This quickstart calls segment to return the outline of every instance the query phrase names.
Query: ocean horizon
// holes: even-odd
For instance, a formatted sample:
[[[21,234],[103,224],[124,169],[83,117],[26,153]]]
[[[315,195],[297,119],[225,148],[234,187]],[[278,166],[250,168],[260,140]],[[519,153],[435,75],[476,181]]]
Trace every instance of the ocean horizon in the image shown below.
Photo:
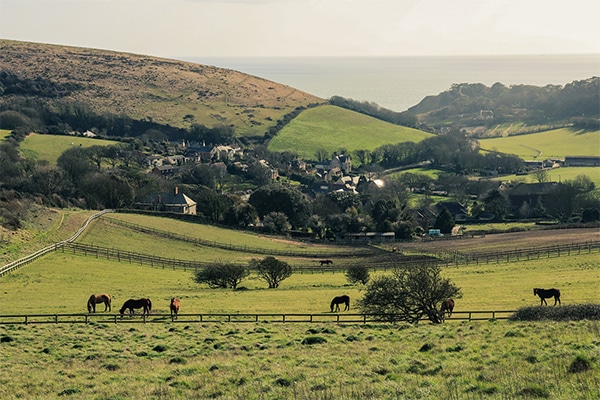
[[[565,85],[574,81],[600,76],[600,54],[582,54],[576,55],[426,56],[372,57],[251,57],[184,57],[179,59],[196,63],[231,69],[293,87],[325,99],[337,96],[375,103],[382,107],[397,111],[403,111],[417,104],[426,97],[446,91],[454,84],[467,83],[481,83],[487,86],[500,83],[506,86],[521,85],[545,86],[550,85]]]

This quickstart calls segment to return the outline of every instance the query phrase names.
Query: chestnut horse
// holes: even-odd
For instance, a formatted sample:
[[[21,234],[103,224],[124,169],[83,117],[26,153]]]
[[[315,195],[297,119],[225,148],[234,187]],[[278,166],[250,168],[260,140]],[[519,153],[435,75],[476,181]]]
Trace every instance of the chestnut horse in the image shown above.
[[[455,305],[455,301],[454,300],[450,298],[443,301],[440,310],[440,318],[442,321],[445,320],[446,316],[449,318],[452,314]]]
[[[103,303],[104,303],[105,307],[105,312],[108,311],[106,310],[111,311],[111,299],[110,295],[106,294],[92,294],[88,300],[87,304],[87,308],[89,313],[96,312],[96,304]]]
[[[345,304],[344,312],[350,309],[350,297],[347,295],[342,295],[333,298],[330,305],[331,312],[334,312],[334,306],[336,312],[341,310],[340,309],[339,304]]]
[[[180,306],[180,300],[177,298],[171,298],[170,309],[171,313],[171,317],[173,317],[177,318]]]
[[[143,308],[143,314],[150,314],[152,304],[149,298],[142,298],[140,299],[130,299],[125,302],[119,311],[122,317],[126,309],[129,309],[130,315],[134,315],[134,309],[138,309]]]
[[[545,299],[548,298],[554,297],[555,303],[554,301],[554,305],[556,305],[558,301],[559,306],[561,304],[560,297],[560,290],[554,288],[548,289],[534,288],[533,290],[534,296],[536,295],[540,297],[541,300],[540,305],[546,304],[547,306],[547,303]]]

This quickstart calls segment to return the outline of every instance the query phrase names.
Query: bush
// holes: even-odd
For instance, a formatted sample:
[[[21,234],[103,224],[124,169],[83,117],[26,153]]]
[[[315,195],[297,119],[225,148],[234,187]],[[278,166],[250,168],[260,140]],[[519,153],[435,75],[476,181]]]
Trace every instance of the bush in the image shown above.
[[[560,306],[555,307],[541,306],[532,306],[519,308],[514,314],[509,317],[509,320],[516,321],[527,321],[550,320],[558,321],[581,320],[600,320],[600,304],[582,304],[578,305]]]
[[[198,283],[206,283],[212,288],[231,288],[236,289],[238,284],[250,273],[245,266],[232,264],[214,264],[206,267],[201,270],[197,271],[193,277],[193,280]]]
[[[346,279],[352,284],[358,283],[362,283],[363,285],[367,284],[370,278],[368,267],[361,265],[355,265],[348,268],[345,273]]]

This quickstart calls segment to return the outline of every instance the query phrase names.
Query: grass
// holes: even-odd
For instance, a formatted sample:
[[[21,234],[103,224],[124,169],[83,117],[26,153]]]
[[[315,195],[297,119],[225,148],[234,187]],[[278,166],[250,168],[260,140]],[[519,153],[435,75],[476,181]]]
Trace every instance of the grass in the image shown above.
[[[153,399],[396,399],[469,399],[541,398],[564,399],[596,399],[593,389],[600,385],[598,336],[600,331],[598,322],[584,321],[573,323],[515,323],[490,321],[486,322],[418,326],[394,325],[248,324],[181,324],[0,326],[0,398],[57,399],[69,398],[114,399],[144,398]],[[589,369],[581,370],[572,367],[582,359],[589,363]]]
[[[563,167],[559,168],[548,170],[548,181],[553,182],[563,182],[569,180],[574,180],[577,176],[582,175],[589,177],[596,187],[600,187],[600,167]],[[533,173],[528,175],[510,175],[491,178],[494,180],[500,180],[504,182],[513,182],[534,183],[538,183]]]
[[[81,146],[79,147],[103,146],[116,145],[118,142],[107,140],[102,140],[82,137],[53,135],[30,134],[20,145],[20,150],[25,157],[38,160],[45,160],[54,166],[57,160],[64,151],[72,147]]]
[[[444,325],[421,324],[417,325],[306,323],[211,323],[81,324],[0,325],[0,398],[60,399],[64,398],[119,399],[139,398],[160,399],[212,398],[217,399],[379,399],[398,398],[463,399],[545,398],[560,399],[596,399],[590,388],[600,387],[600,323],[596,321],[558,322],[526,322],[494,321],[462,322],[450,320]],[[354,302],[362,296],[362,285],[348,285],[343,273],[294,274],[277,289],[270,289],[253,274],[241,283],[250,290],[240,291],[213,289],[194,283],[191,272],[154,268],[110,260],[55,252],[0,278],[0,314],[85,313],[85,303],[91,292],[112,293],[114,313],[127,298],[147,296],[153,300],[153,313],[167,314],[170,296],[182,298],[181,313],[324,313],[332,296],[347,293],[352,297],[352,311],[356,311]],[[555,286],[561,288],[563,304],[600,303],[598,253],[519,262],[442,268],[442,274],[462,289],[463,297],[457,300],[456,312],[468,310],[507,310],[539,304],[531,288]],[[154,242],[149,236],[136,233],[118,234],[114,228],[113,247],[137,245],[155,247],[155,251],[166,252],[175,243],[164,239]],[[239,239],[239,232],[202,231],[203,227],[157,218],[144,222],[183,231],[193,227],[203,234],[223,235],[218,240]],[[99,237],[107,235],[97,223],[91,232]],[[180,256],[191,249],[180,248]],[[373,276],[390,272],[376,271]]]
[[[306,159],[315,159],[316,150],[324,149],[330,154],[341,149],[350,152],[361,149],[372,150],[383,145],[408,141],[418,142],[430,136],[430,134],[414,129],[391,124],[357,113],[334,106],[321,106],[304,111],[283,128],[270,142],[268,147],[270,151],[280,152],[287,151],[293,152]]]
[[[0,129],[0,142],[5,140],[11,133],[13,131],[9,130],[6,130]]]
[[[526,160],[543,160],[549,158],[562,158],[575,155],[582,156],[597,156],[600,152],[600,131],[585,131],[568,128],[563,128],[554,130],[530,134],[497,138],[483,139],[479,140],[482,149],[486,150],[497,151],[510,154],[514,154]]]

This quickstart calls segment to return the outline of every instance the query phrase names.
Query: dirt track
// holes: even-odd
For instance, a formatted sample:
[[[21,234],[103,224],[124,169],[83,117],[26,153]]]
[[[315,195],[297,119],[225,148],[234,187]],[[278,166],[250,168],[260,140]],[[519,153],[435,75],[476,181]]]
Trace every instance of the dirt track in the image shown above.
[[[443,239],[419,242],[414,242],[400,245],[401,250],[407,250],[411,249],[420,250],[430,249],[443,250],[455,250],[469,252],[498,249],[507,250],[518,248],[539,247],[563,244],[583,243],[593,241],[600,241],[600,229],[596,228],[584,229],[563,229],[541,230],[510,233],[488,234],[484,236],[466,237],[462,239]]]

